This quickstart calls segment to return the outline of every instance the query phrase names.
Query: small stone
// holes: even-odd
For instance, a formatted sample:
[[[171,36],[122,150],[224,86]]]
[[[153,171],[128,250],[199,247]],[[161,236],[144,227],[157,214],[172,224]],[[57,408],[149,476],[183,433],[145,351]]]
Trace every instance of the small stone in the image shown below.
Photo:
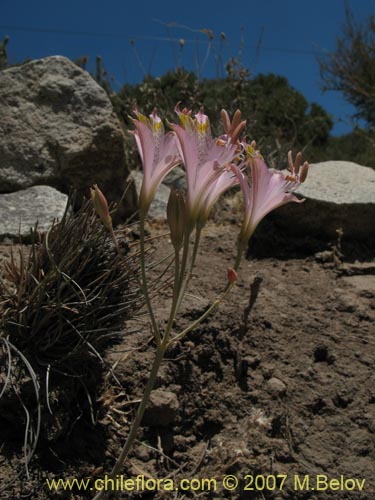
[[[159,427],[157,426],[165,427],[172,423],[175,420],[179,406],[178,400],[176,394],[170,391],[161,389],[157,389],[151,392],[149,404],[146,409],[143,421],[146,425],[153,427]]]
[[[273,376],[275,370],[275,366],[271,363],[265,362],[263,363],[262,364],[262,372],[265,379],[271,379]]]
[[[267,389],[268,393],[274,396],[284,396],[286,392],[287,388],[285,383],[279,379],[274,377],[267,382]]]
[[[144,462],[146,462],[150,460],[150,453],[148,449],[143,446],[138,446],[135,450],[135,454],[138,459]]]
[[[317,252],[314,256],[317,262],[324,263],[330,263],[334,262],[334,252],[330,250],[326,250],[326,251]]]
[[[253,354],[255,355],[249,355],[244,357],[243,360],[244,365],[253,369],[257,367],[260,363],[261,361],[261,357],[257,354]]]

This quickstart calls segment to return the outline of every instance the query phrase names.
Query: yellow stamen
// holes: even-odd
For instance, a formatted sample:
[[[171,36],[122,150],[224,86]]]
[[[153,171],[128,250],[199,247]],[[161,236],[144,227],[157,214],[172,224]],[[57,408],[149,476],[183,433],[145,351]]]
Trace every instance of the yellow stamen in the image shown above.
[[[247,145],[246,149],[246,153],[248,157],[252,158],[256,158],[263,159],[263,157],[260,153],[259,151],[255,150],[255,148],[251,145]]]
[[[196,128],[199,134],[200,133],[201,135],[205,135],[209,126],[209,122],[208,119],[207,119],[202,122],[201,122],[197,120],[196,123]]]
[[[153,120],[152,123],[152,128],[153,132],[161,132],[163,130],[163,126],[162,121],[157,121]]]
[[[148,126],[150,126],[150,122],[149,118],[142,114],[138,112],[137,115],[138,120],[143,123],[147,125]]]
[[[192,119],[189,114],[183,113],[183,112],[179,114],[179,117],[182,125],[186,130],[190,131],[192,128]]]
[[[286,175],[285,177],[285,181],[286,180],[290,182],[296,182],[296,177],[293,175]]]

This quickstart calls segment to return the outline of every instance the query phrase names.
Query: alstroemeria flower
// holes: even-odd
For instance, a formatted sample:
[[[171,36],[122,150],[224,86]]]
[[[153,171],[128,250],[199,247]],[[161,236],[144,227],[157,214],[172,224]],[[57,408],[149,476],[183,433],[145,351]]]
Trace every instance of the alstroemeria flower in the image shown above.
[[[237,177],[233,171],[230,164],[220,173],[219,177],[214,180],[209,187],[206,192],[204,198],[203,196],[202,210],[200,214],[200,222],[204,224],[207,220],[210,213],[213,207],[222,194],[232,187],[238,185],[239,181]],[[241,166],[236,167],[241,169]]]
[[[287,203],[292,202],[300,203],[305,200],[298,199],[293,193],[306,178],[309,165],[305,162],[299,176],[302,155],[299,153],[294,164],[290,152],[288,156],[290,172],[292,173],[285,176],[282,172],[269,169],[263,160],[258,157],[252,158],[252,162],[249,162],[250,178],[240,169],[234,165],[232,167],[233,172],[235,173],[240,183],[244,198],[244,204],[245,216],[239,238],[240,242],[245,245],[253,233],[259,223],[269,212]]]
[[[190,112],[186,110],[181,111],[178,104],[176,110],[182,125],[171,124],[172,129],[176,132],[178,139],[180,152],[186,171],[188,189],[187,194],[187,207],[191,222],[195,223],[199,219],[203,221],[209,210],[207,210],[208,203],[212,208],[212,204],[218,197],[232,182],[233,175],[226,171],[226,167],[234,160],[238,152],[238,145],[233,144],[230,135],[212,139],[208,117],[200,110],[193,119]],[[224,175],[220,182],[220,176]]]
[[[132,120],[137,130],[131,132],[134,134],[141,159],[142,160],[144,176],[139,198],[139,204],[144,213],[146,214],[155,195],[157,189],[164,178],[173,168],[181,162],[175,132],[170,132],[165,134],[163,123],[155,111],[147,117],[135,110],[137,118]]]

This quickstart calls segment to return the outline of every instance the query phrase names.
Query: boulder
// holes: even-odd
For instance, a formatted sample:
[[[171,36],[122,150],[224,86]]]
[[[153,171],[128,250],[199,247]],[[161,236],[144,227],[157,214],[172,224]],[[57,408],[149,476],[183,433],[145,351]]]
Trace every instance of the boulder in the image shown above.
[[[97,183],[110,201],[118,201],[123,193],[129,172],[126,168],[124,154],[124,135],[109,98],[106,93],[87,72],[77,66],[67,58],[60,56],[52,56],[7,69],[0,73],[0,192],[12,192],[39,184],[49,185],[67,194],[72,187],[78,189],[79,193],[87,194],[90,185]],[[135,189],[130,189],[119,210],[119,215],[125,217],[133,211],[136,203]]]
[[[337,243],[342,229],[341,240],[346,248],[375,248],[375,170],[351,162],[341,161],[328,161],[316,164],[312,164],[306,181],[296,193],[298,197],[306,199],[303,204],[290,203],[272,212],[260,224],[250,242],[249,251],[252,255],[263,256],[279,256],[290,255],[290,252],[309,254],[322,250],[328,245]]]
[[[303,197],[309,199],[328,203],[332,205],[343,206],[361,205],[363,207],[368,204],[375,205],[375,171],[373,168],[362,166],[352,162],[344,161],[327,161],[320,163],[311,165],[306,182],[300,186],[298,193]]]
[[[375,217],[375,170],[369,167],[361,166],[352,162],[340,161],[329,161],[311,165],[308,177],[305,183],[300,186],[297,194],[306,199],[305,204],[297,208],[294,203],[281,208],[277,215],[279,225],[293,227],[293,231],[298,234],[308,234],[313,237],[329,240],[337,240],[337,230],[343,230],[343,239],[375,243],[374,221]]]
[[[66,209],[68,196],[49,186],[35,186],[28,189],[6,194],[0,194],[0,240],[5,238],[18,239],[20,235],[23,240],[27,240],[30,235],[30,230],[34,228],[37,222],[39,231],[47,231],[54,220],[61,219]]]

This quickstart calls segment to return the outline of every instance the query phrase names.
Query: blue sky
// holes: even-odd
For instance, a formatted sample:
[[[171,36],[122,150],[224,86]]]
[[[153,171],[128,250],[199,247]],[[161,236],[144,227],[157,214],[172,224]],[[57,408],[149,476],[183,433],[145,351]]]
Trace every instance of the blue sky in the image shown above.
[[[218,71],[214,56],[221,53],[224,63],[232,56],[237,56],[242,46],[242,62],[253,74],[273,72],[287,77],[291,85],[303,93],[308,101],[319,102],[335,119],[334,134],[341,134],[351,130],[353,108],[345,102],[340,93],[332,92],[322,93],[316,53],[334,50],[336,38],[340,33],[345,17],[345,0],[271,0],[234,2],[219,0],[161,0],[157,1],[143,0],[74,0],[57,1],[53,0],[1,0],[0,38],[9,34],[8,56],[11,62],[57,54],[65,55],[73,59],[87,54],[93,69],[96,55],[101,55],[105,67],[114,77],[117,88],[123,83],[141,81],[144,71],[157,76],[181,63],[190,70],[200,70],[202,77],[215,77]],[[371,14],[375,14],[375,0],[350,0],[349,4],[357,20],[364,20]],[[201,29],[213,30],[215,46],[209,50],[208,39]],[[179,51],[179,38],[185,39],[182,55]],[[220,48],[220,32],[225,32],[225,40]]]

